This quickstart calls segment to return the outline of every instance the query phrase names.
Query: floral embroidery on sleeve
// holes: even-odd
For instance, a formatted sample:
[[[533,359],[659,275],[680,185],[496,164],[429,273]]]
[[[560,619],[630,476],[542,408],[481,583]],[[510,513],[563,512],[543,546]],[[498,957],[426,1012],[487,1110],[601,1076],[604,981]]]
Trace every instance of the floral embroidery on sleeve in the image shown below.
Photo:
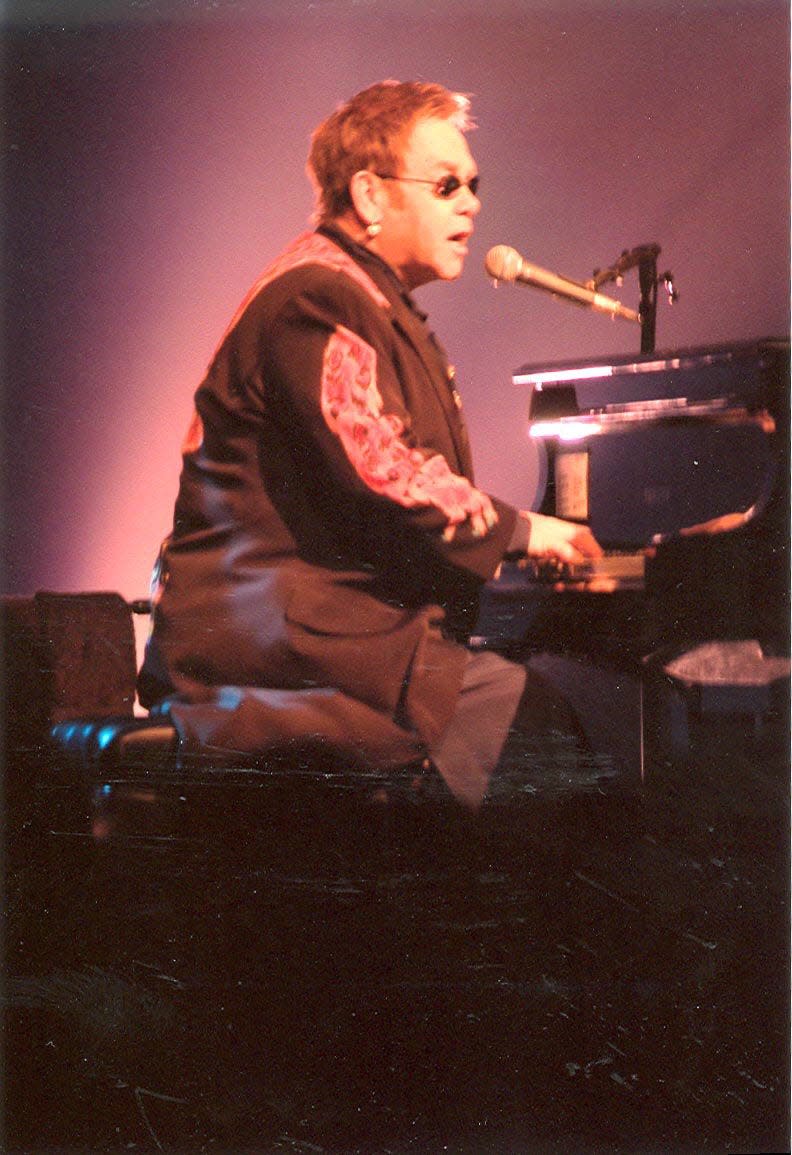
[[[340,439],[348,458],[360,478],[369,488],[408,508],[433,505],[445,515],[448,525],[444,537],[450,540],[459,524],[470,518],[474,525],[494,526],[497,516],[488,496],[475,488],[467,479],[452,472],[445,458],[439,454],[428,456],[423,451],[409,447],[401,437],[405,427],[398,415],[383,413],[383,404],[376,380],[376,354],[373,348],[345,327],[338,325],[325,348],[321,385],[322,412],[329,427]]]
[[[280,276],[296,268],[310,264],[316,264],[344,274],[365,290],[378,305],[385,309],[390,308],[388,300],[364,270],[341,248],[323,235],[312,232],[306,232],[297,237],[264,271],[248,292],[238,307],[219,342],[215,355],[255,297],[269,284]],[[200,448],[203,438],[203,429],[200,416],[195,412],[182,446],[182,454],[196,453]]]

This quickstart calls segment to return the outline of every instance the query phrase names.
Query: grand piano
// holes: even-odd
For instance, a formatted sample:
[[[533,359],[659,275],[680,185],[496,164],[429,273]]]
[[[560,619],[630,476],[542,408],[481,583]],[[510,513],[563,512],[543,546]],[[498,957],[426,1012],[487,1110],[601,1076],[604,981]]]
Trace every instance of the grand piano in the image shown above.
[[[497,579],[485,588],[475,644],[522,657],[537,649],[585,653],[598,659],[633,662],[656,649],[703,639],[754,639],[768,655],[789,653],[789,340],[770,338],[751,342],[549,364],[524,365],[513,374],[514,386],[525,391],[530,435],[541,443],[547,455],[547,482],[539,511],[587,523],[607,552],[601,563],[577,570],[540,564],[505,563]]]

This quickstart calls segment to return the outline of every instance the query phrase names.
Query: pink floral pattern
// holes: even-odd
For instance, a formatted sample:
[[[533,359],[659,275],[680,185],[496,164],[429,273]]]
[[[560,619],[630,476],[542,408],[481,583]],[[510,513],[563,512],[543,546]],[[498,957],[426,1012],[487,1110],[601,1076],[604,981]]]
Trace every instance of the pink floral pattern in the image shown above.
[[[321,410],[330,429],[339,437],[347,456],[359,477],[370,489],[408,508],[435,506],[448,521],[444,536],[449,541],[459,525],[469,518],[479,536],[498,521],[489,497],[474,487],[466,478],[452,472],[444,456],[412,448],[401,438],[405,427],[398,415],[385,413],[376,378],[376,354],[372,347],[345,327],[337,326],[325,349],[321,386]],[[220,344],[234,327],[250,303],[271,281],[299,266],[315,263],[345,274],[363,288],[381,308],[389,308],[389,302],[370,277],[342,249],[318,233],[306,233],[297,238],[263,273],[240,304]],[[183,446],[183,453],[197,452],[202,444],[203,430],[200,416],[195,412]]]
[[[401,438],[405,425],[397,415],[383,412],[383,401],[377,385],[376,351],[354,333],[338,325],[325,348],[321,387],[322,412],[329,427],[340,439],[347,456],[361,480],[371,489],[408,508],[433,505],[443,513],[448,523],[446,538],[452,537],[455,527],[468,518],[482,520],[489,527],[498,519],[488,496],[475,488],[467,479],[452,472],[445,458],[439,454],[429,455],[410,446]]]

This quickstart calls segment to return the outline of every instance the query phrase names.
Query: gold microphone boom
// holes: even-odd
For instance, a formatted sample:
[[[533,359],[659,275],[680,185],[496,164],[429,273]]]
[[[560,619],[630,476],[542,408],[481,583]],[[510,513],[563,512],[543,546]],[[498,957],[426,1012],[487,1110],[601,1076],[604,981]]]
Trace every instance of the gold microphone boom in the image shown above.
[[[594,291],[583,284],[541,268],[526,261],[515,249],[505,245],[498,245],[489,250],[485,259],[485,269],[488,275],[496,280],[527,284],[584,307],[589,307],[614,317],[641,323],[639,313],[626,307],[619,301]]]

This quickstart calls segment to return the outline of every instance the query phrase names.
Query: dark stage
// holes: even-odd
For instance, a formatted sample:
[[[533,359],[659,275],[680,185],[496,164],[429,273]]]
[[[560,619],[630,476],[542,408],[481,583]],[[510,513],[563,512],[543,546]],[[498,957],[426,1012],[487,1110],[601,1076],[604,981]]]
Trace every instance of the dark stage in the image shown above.
[[[776,704],[757,733],[741,719],[722,717],[701,724],[683,764],[656,757],[645,782],[606,779],[546,788],[531,780],[519,797],[470,821],[436,803],[366,801],[327,776],[297,778],[293,787],[187,785],[156,806],[144,789],[121,800],[110,790],[89,806],[87,793],[40,769],[11,801],[8,849],[6,1120],[7,1152],[158,1151],[393,1153],[631,1153],[776,1152],[788,1150],[788,748],[786,704]]]

